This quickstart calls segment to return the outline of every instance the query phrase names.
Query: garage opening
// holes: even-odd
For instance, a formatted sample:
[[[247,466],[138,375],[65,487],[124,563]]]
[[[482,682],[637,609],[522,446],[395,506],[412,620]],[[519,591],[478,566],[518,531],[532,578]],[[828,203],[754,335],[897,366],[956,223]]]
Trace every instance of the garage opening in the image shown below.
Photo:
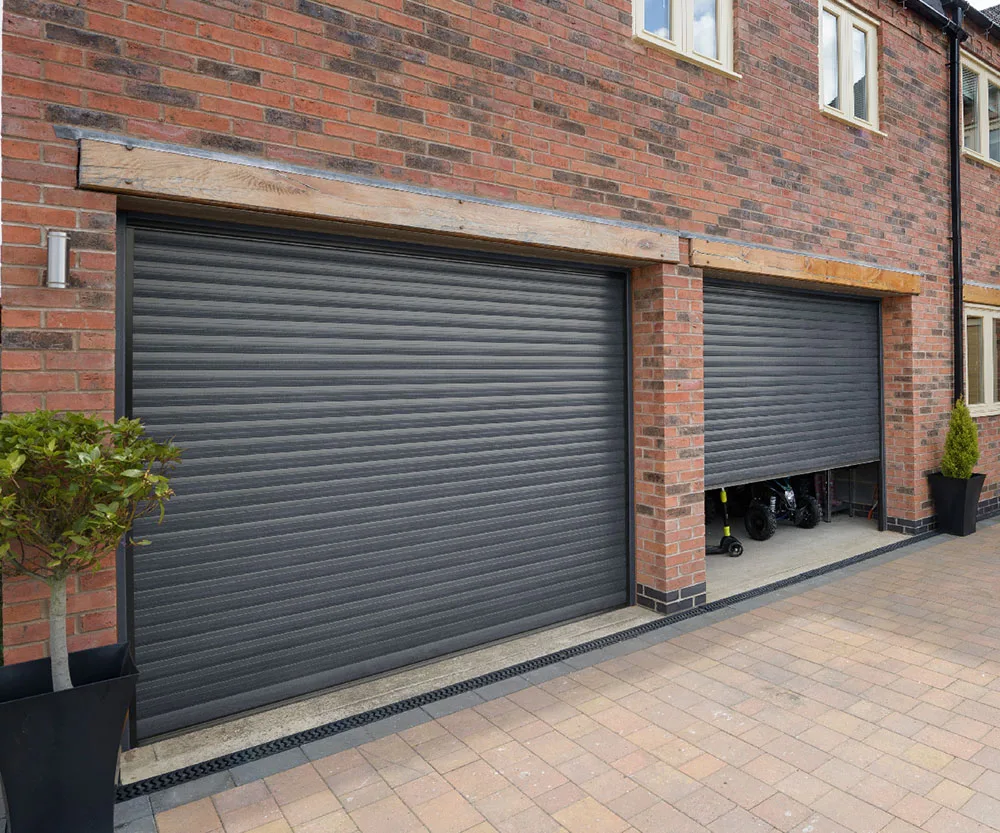
[[[382,242],[132,216],[126,220],[125,333],[129,356],[127,412],[143,420],[153,437],[172,437],[184,452],[164,526],[143,521],[135,535],[153,541],[129,557],[130,616],[140,678],[135,713],[138,739],[156,736],[626,603],[630,538],[626,276],[610,268],[495,257]]]
[[[726,487],[732,532],[744,545],[743,556],[710,555],[707,565],[708,600],[722,598],[882,546],[902,537],[880,532],[884,502],[881,496],[882,423],[880,306],[877,299],[850,297],[707,278],[704,291],[706,545],[720,544],[722,536],[720,489]]]

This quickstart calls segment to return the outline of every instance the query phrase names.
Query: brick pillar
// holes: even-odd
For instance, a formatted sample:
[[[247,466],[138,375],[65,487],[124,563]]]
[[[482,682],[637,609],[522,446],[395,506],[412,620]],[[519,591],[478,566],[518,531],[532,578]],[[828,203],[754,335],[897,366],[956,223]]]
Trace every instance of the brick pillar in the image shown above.
[[[929,286],[920,296],[883,298],[883,340],[885,397],[887,508],[888,525],[891,530],[915,533],[925,531],[935,524],[935,509],[929,493],[927,473],[939,470],[952,402],[953,387],[952,360],[951,298],[949,288],[945,286]]]
[[[700,270],[673,264],[656,264],[632,272],[632,329],[635,462],[636,562],[637,601],[661,613],[677,612],[704,603],[706,596],[704,504],[704,383],[703,360],[702,279]]]
[[[890,530],[910,531],[921,517],[920,502],[917,498],[918,486],[915,467],[916,449],[916,427],[915,423],[916,397],[914,357],[914,298],[910,296],[884,297],[882,305],[883,345],[883,374],[885,421],[887,519]]]

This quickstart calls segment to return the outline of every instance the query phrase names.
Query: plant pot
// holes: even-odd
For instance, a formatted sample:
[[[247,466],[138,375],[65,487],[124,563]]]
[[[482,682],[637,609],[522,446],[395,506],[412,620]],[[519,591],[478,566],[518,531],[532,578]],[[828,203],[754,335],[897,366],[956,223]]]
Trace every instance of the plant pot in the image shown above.
[[[112,833],[114,824],[115,780],[119,749],[127,715],[135,691],[137,672],[126,643],[71,653],[70,668],[75,688],[53,693],[48,658],[0,668],[0,770],[10,833],[47,833],[52,830],[78,833]]]
[[[966,536],[975,533],[979,500],[985,479],[985,474],[973,474],[969,479],[951,478],[939,473],[935,473],[928,476],[937,515],[938,528],[953,535]]]

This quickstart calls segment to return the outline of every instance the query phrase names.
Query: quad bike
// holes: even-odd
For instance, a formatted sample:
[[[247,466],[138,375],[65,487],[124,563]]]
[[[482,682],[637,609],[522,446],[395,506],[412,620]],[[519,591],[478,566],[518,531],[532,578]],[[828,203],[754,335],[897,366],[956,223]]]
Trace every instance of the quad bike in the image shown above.
[[[755,488],[753,496],[744,516],[744,524],[747,532],[753,540],[763,541],[768,540],[775,534],[778,520],[787,520],[804,529],[814,528],[822,518],[818,499],[804,492],[797,494],[789,480],[769,480]]]

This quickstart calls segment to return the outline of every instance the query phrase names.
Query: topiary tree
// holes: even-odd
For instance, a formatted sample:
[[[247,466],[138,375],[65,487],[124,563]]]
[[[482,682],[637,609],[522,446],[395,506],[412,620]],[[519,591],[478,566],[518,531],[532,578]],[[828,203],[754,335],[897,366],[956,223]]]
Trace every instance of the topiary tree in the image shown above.
[[[972,475],[974,467],[979,458],[978,434],[975,423],[963,398],[956,401],[951,413],[949,428],[946,439],[941,468],[942,473],[945,477],[968,480]]]
[[[21,415],[9,415],[0,420],[0,564],[6,572],[30,577],[49,586],[50,657],[54,692],[72,688],[66,632],[67,582],[71,575],[99,569],[103,556],[117,547],[136,519],[158,510],[162,522],[165,501],[171,497],[167,473],[181,454],[173,444],[160,444],[146,437],[139,420],[121,419],[112,423],[82,414],[38,411]]]

